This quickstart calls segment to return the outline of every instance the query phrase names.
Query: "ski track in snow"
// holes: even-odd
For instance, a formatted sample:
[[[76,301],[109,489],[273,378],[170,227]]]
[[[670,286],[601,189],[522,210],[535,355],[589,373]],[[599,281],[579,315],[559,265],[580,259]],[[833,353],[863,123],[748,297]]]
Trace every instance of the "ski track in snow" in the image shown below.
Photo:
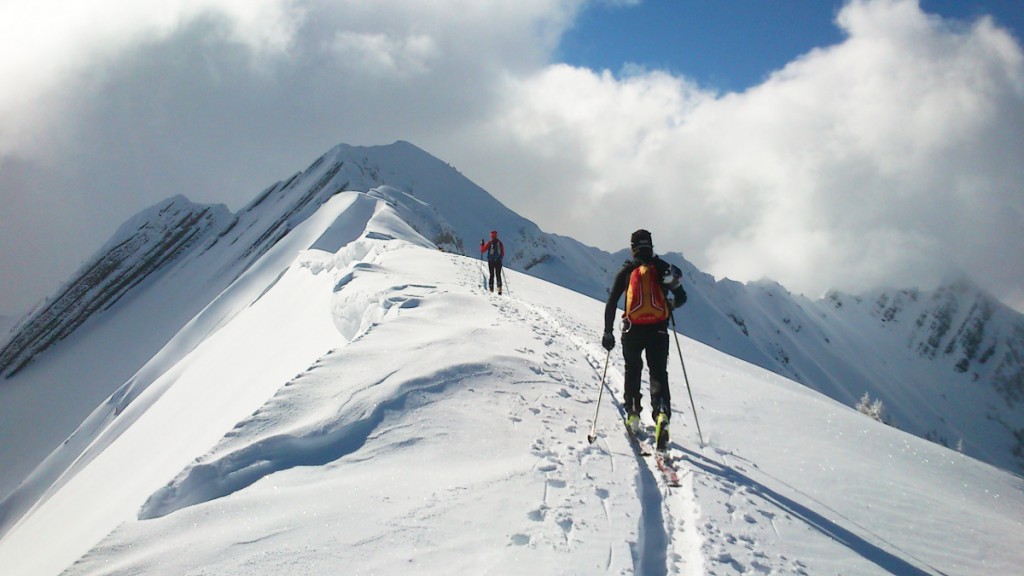
[[[709,447],[722,462],[703,456],[704,451],[682,446],[696,447],[699,443],[694,430],[680,437],[679,432],[687,429],[693,410],[674,406],[674,435],[670,452],[678,466],[681,486],[672,489],[665,487],[653,459],[636,456],[636,492],[643,511],[638,528],[638,540],[633,545],[633,557],[636,574],[667,574],[682,575],[785,574],[808,575],[807,565],[799,559],[786,557],[772,558],[761,543],[772,536],[778,540],[781,536],[774,521],[776,514],[789,512],[833,538],[851,543],[861,549],[869,549],[878,564],[903,574],[924,574],[919,569],[868,543],[821,516],[774,492],[745,474],[747,467],[743,464],[727,465],[727,451]],[[521,302],[538,319],[551,327],[559,338],[568,339],[600,378],[606,358],[605,351],[590,343],[597,338],[591,334],[590,342],[578,335],[587,333],[569,319],[537,305]],[[621,417],[624,411],[619,398],[622,388],[621,355],[612,350],[605,390]],[[710,505],[726,510],[729,525],[722,525],[719,514],[701,523],[701,510],[695,491],[695,480],[699,475],[701,484],[719,497]],[[598,422],[609,448],[625,435],[615,427],[608,429],[600,424],[608,422],[606,413]],[[677,373],[673,390],[680,399],[684,383]],[[642,390],[647,391],[647,375],[645,370]]]
[[[123,455],[169,447],[202,418],[174,420],[174,408],[240,406],[192,441],[155,473],[120,476],[84,458],[73,486],[125,483],[99,492],[107,506],[85,505],[56,520],[44,499],[38,525],[87,525],[88,535],[69,534],[76,555],[88,551],[66,574],[263,573],[541,573],[673,575],[945,574],[943,559],[967,559],[985,567],[1001,543],[1013,549],[1020,525],[993,513],[992,534],[970,538],[990,527],[985,517],[956,533],[948,519],[972,512],[970,496],[988,512],[1001,493],[973,494],[980,471],[962,470],[965,481],[936,494],[963,498],[963,507],[947,506],[943,517],[929,515],[930,476],[906,476],[903,494],[883,487],[861,495],[854,479],[825,475],[805,480],[791,455],[758,450],[764,422],[786,432],[801,413],[760,414],[767,404],[758,384],[767,380],[774,393],[789,393],[777,378],[734,369],[740,361],[705,354],[691,372],[702,400],[709,400],[708,443],[698,448],[691,410],[674,352],[668,365],[676,400],[672,449],[682,485],[666,487],[652,459],[635,454],[621,426],[622,349],[607,354],[598,344],[599,303],[578,301],[515,271],[503,297],[489,292],[484,260],[439,253],[394,214],[396,191],[348,199],[350,211],[326,211],[303,226],[319,235],[297,234],[260,262],[269,272],[291,263],[269,282],[255,265],[235,290],[213,307],[203,330],[225,329],[231,343],[249,342],[257,368],[288,367],[261,380],[248,372],[230,385],[215,385],[252,357],[201,373],[201,361],[219,359],[230,346],[197,337],[204,350],[190,365],[209,379],[192,378],[194,389],[165,378],[170,395],[151,387],[147,401],[166,443],[123,441]],[[836,446],[807,442],[789,447],[821,471],[843,456]],[[293,316],[297,293],[313,304],[291,332],[263,333],[277,318]],[[837,431],[888,448],[881,437],[860,426],[814,427],[812,422],[802,432]],[[282,363],[273,347],[252,346],[258,339],[283,349],[308,330],[299,359]],[[237,323],[239,297],[264,314],[260,325]],[[712,373],[727,363],[737,382],[726,396],[711,390],[727,376]],[[990,549],[960,554],[948,553],[966,539]],[[603,390],[595,443],[584,442]],[[95,492],[78,489],[54,494],[81,503]],[[875,509],[899,505],[876,524]],[[115,509],[100,522],[85,511]],[[33,546],[44,532],[33,528],[24,540]],[[159,434],[132,429],[136,436],[149,441]],[[866,476],[882,468],[848,467]],[[1015,554],[994,554],[1008,567]],[[246,329],[256,333],[252,340],[237,337]],[[89,550],[117,521],[123,523]],[[761,442],[786,442],[783,433]],[[801,404],[803,418],[815,411]],[[721,410],[724,398],[737,405]]]
[[[502,296],[487,292],[482,262],[448,254],[457,290],[443,284],[403,283],[381,258],[394,248],[365,247],[334,265],[310,255],[309,272],[335,274],[335,323],[349,340],[283,386],[260,410],[241,422],[217,445],[149,498],[138,517],[158,522],[202,513],[203,505],[233,498],[244,502],[257,496],[245,494],[273,475],[275,484],[305,468],[355,470],[379,456],[399,459],[404,447],[436,441],[431,434],[466,434],[465,429],[437,428],[425,414],[452,410],[458,419],[463,398],[484,387],[506,421],[494,427],[529,434],[527,470],[497,466],[493,473],[538,487],[532,499],[516,497],[506,505],[522,508],[494,511],[508,527],[506,549],[525,549],[533,559],[573,554],[570,572],[676,576],[757,574],[808,575],[815,571],[795,555],[771,554],[782,537],[777,519],[790,531],[796,526],[837,541],[885,571],[907,575],[929,574],[859,529],[849,530],[826,510],[807,508],[807,494],[783,494],[786,486],[760,472],[756,465],[714,444],[699,448],[689,405],[674,407],[672,455],[680,472],[680,487],[666,487],[652,458],[635,454],[621,426],[622,353],[602,350],[593,328],[579,323],[570,313],[520,297],[514,285]],[[450,333],[425,311],[436,298],[485,299],[495,315],[480,319],[515,339],[515,349],[483,363],[460,331]],[[398,515],[380,517],[398,533],[429,549],[439,544],[422,533],[431,518],[452,515],[460,499],[495,497],[483,480],[472,477],[437,489]],[[408,329],[407,345],[442,349],[448,358],[440,368],[389,362],[388,351],[377,344],[361,345],[367,333]],[[90,562],[103,563],[104,550],[131,547],[132,529],[127,527],[127,544],[118,538],[120,529],[72,568],[71,573],[91,573]],[[358,527],[356,541],[345,545],[373,551],[394,537]],[[595,443],[587,443],[606,359],[609,363]],[[676,399],[684,399],[682,377],[669,367]],[[489,465],[452,455],[454,468]],[[581,569],[579,561],[600,556],[602,560],[590,569]],[[254,536],[251,542],[271,541],[275,533]],[[356,377],[361,370],[373,376]]]
[[[471,259],[451,258],[461,275],[458,282],[491,299],[502,321],[531,327],[537,346],[515,351],[542,360],[531,368],[539,382],[557,382],[559,387],[532,398],[506,392],[511,424],[527,419],[542,423],[543,431],[529,445],[535,471],[544,476],[543,489],[535,505],[524,513],[531,526],[509,535],[509,545],[571,551],[585,520],[578,518],[579,505],[596,495],[609,522],[619,522],[609,500],[613,487],[602,487],[588,481],[587,460],[601,457],[611,468],[633,467],[633,486],[617,487],[634,493],[641,509],[630,528],[617,527],[629,544],[633,574],[662,575],[769,573],[782,567],[782,573],[806,574],[800,561],[777,567],[758,549],[757,540],[745,529],[763,519],[770,524],[773,512],[759,509],[746,494],[750,487],[736,481],[736,476],[711,479],[725,496],[723,505],[740,520],[738,530],[711,522],[700,524],[700,510],[694,491],[694,471],[702,468],[684,457],[679,441],[696,446],[695,434],[679,435],[688,428],[683,420],[690,411],[677,409],[673,454],[680,469],[681,486],[666,488],[652,459],[634,454],[620,427],[622,386],[621,355],[614,349],[609,357],[596,343],[597,335],[560,312],[518,298],[507,282],[504,297],[487,292],[485,266]],[[228,451],[223,457],[204,458],[170,485],[152,496],[139,518],[159,517],[181,508],[232,494],[271,474],[298,466],[322,466],[358,452],[378,431],[388,411],[403,410],[410,398],[419,394],[439,394],[472,374],[487,374],[494,367],[456,365],[441,373],[400,385],[388,402],[357,409],[359,391],[353,391],[337,411],[355,415],[326,429],[301,427],[292,434],[279,434],[253,441],[253,433],[279,419],[272,406],[276,402],[308,406],[319,402],[302,396],[301,389],[314,389],[319,382],[312,376],[331,360],[334,351],[292,382],[268,405],[269,422],[261,422],[261,411],[239,424],[215,455]],[[362,293],[345,296],[346,305],[337,307],[339,327],[354,341],[390,316],[388,311],[415,308],[438,287],[423,285],[397,285],[378,295]],[[611,361],[604,385],[607,398],[597,421],[601,438],[591,447],[581,442],[592,422],[582,422],[565,409],[565,402],[577,402],[596,407],[597,390],[606,357]],[[342,293],[360,272],[372,272],[375,265],[371,259],[353,262],[335,286]],[[607,568],[616,565],[614,548],[609,548]],[[583,368],[591,377],[586,382],[573,375]],[[230,450],[234,436],[245,442],[240,448]],[[382,385],[394,372],[364,389]],[[736,552],[738,546],[747,552],[743,557]],[[698,454],[686,451],[691,460]]]
[[[609,408],[620,408],[617,389],[621,389],[620,357],[608,371],[603,410],[598,419],[601,438],[591,446],[584,440],[592,422],[579,420],[578,416],[595,408],[605,351],[587,341],[597,337],[562,313],[519,299],[511,289],[503,297],[487,292],[481,265],[472,259],[450,256],[462,284],[481,297],[490,298],[499,322],[525,326],[531,331],[534,345],[521,347],[514,352],[538,361],[528,364],[536,381],[514,381],[511,389],[494,391],[506,401],[509,422],[515,427],[527,420],[541,429],[528,446],[534,472],[543,478],[543,489],[533,506],[523,511],[526,524],[508,535],[508,546],[571,552],[593,537],[595,530],[617,532],[629,547],[608,546],[605,571],[626,574],[703,574],[703,561],[697,525],[699,515],[690,478],[684,471],[681,487],[664,487],[652,460],[635,455]],[[323,398],[325,379],[342,362],[343,352],[376,327],[417,306],[440,290],[436,285],[395,285],[371,298],[365,293],[345,295],[360,274],[374,274],[376,251],[366,250],[341,273],[335,289],[346,305],[335,309],[343,318],[336,321],[353,341],[329,354],[287,384],[264,407],[238,425],[220,444],[151,496],[139,514],[140,519],[164,517],[173,512],[235,494],[273,474],[302,466],[327,466],[340,460],[358,458],[369,442],[380,436],[389,412],[406,411],[459,390],[462,381],[501,376],[502,367],[454,363],[442,372],[407,381],[397,377],[398,367],[362,387]],[[635,470],[632,484],[604,486],[588,471],[592,466]],[[633,492],[639,504],[639,516],[630,518],[616,498]],[[374,403],[374,390],[393,380],[398,381],[387,402]],[[594,504],[609,528],[591,526]],[[317,414],[296,414],[295,407],[321,407]],[[584,410],[567,410],[567,403],[581,404]],[[313,272],[322,274],[328,266],[311,266]]]
[[[537,525],[531,530],[512,534],[511,541],[514,545],[535,547],[542,546],[570,550],[579,525],[586,521],[576,518],[580,503],[589,501],[590,491],[600,500],[605,520],[611,522],[615,514],[608,501],[610,490],[585,481],[590,477],[581,468],[587,459],[608,456],[585,444],[581,450],[579,442],[566,442],[566,438],[578,438],[585,433],[587,425],[568,412],[563,406],[566,401],[588,403],[584,388],[566,367],[580,366],[580,358],[561,354],[558,344],[564,344],[565,333],[560,332],[561,327],[546,321],[535,310],[514,297],[506,278],[506,295],[491,294],[487,289],[487,271],[480,265],[481,290],[491,298],[504,321],[530,326],[539,349],[521,348],[517,352],[542,358],[542,362],[531,368],[541,381],[548,379],[559,384],[555,391],[530,400],[516,393],[509,416],[514,423],[527,418],[541,422],[544,433],[533,440],[530,447],[531,455],[537,459],[534,469],[544,475],[544,489],[537,506],[527,512],[527,517]],[[609,548],[606,569],[614,565],[615,549]],[[627,532],[624,537],[636,537],[635,532]]]
[[[667,574],[703,575],[703,560],[696,528],[698,513],[691,480],[685,474],[679,487],[670,488],[663,485],[660,474],[651,457],[636,456],[624,438],[625,432],[613,426],[611,431],[604,429],[605,435],[613,435],[614,444],[603,441],[608,448],[610,458],[617,459],[620,454],[612,452],[612,445],[618,446],[625,442],[627,452],[636,462],[636,493],[642,507],[642,514],[638,528],[638,540],[632,545],[635,573],[656,576]],[[610,356],[602,349],[584,340],[577,334],[589,332],[568,318],[538,305],[516,301],[520,308],[525,308],[530,316],[521,319],[532,325],[549,345],[554,339],[567,341],[593,370],[599,381],[606,359],[610,364],[604,385],[613,405],[618,409],[619,415],[614,417],[618,421],[623,410],[619,397],[622,389],[621,356],[611,364],[615,349]],[[569,385],[577,397],[585,398],[594,392],[572,381]],[[550,365],[559,366],[574,360],[555,354]],[[585,433],[574,425],[568,432],[581,434]],[[598,422],[607,422],[607,411],[605,417]],[[597,336],[590,334],[592,342]]]

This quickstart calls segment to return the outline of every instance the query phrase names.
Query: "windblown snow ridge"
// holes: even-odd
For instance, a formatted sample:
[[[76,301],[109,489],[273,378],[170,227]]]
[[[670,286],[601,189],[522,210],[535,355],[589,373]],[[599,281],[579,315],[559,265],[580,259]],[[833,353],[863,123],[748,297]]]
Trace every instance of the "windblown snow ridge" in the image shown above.
[[[243,489],[274,473],[300,466],[323,466],[358,451],[381,423],[388,411],[403,411],[426,396],[439,393],[454,385],[465,382],[468,376],[490,374],[492,369],[482,365],[454,365],[431,375],[395,383],[391,382],[397,371],[389,373],[384,379],[371,385],[397,388],[397,392],[384,402],[366,402],[378,395],[360,389],[339,408],[337,420],[313,423],[300,430],[287,434],[274,435],[245,446],[224,456],[191,466],[167,486],[159,490],[149,498],[139,513],[139,519],[158,518],[186,507],[224,497]],[[304,374],[287,386],[308,385]],[[239,429],[247,428],[248,422],[239,423]]]
[[[169,484],[149,497],[139,513],[141,519],[161,517],[183,508],[227,496],[245,488],[274,473],[300,466],[324,466],[359,450],[390,411],[402,411],[427,397],[493,372],[492,365],[456,363],[425,375],[405,377],[399,367],[389,371],[374,381],[351,389],[320,377],[320,370],[336,374],[352,362],[351,355],[346,353],[347,347],[376,325],[394,319],[399,311],[417,308],[425,297],[437,291],[436,285],[398,283],[379,290],[379,282],[388,282],[386,273],[373,261],[392,239],[386,233],[367,231],[367,238],[350,243],[334,255],[308,253],[299,261],[315,275],[334,270],[340,277],[334,283],[331,312],[335,324],[347,344],[319,359],[311,368],[288,383],[261,409],[235,427],[208,456],[188,467]],[[295,407],[321,406],[321,410],[283,426],[275,423],[295,413]],[[371,280],[369,288],[354,281],[361,277]],[[363,357],[382,352],[375,351],[356,353]]]

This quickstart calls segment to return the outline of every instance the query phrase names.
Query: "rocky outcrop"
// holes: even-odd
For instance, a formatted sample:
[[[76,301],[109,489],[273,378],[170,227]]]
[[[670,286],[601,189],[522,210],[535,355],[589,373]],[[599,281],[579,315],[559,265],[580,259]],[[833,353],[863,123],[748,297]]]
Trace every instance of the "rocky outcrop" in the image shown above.
[[[204,206],[192,203],[179,195],[138,216],[123,227],[110,243],[75,275],[56,295],[44,302],[0,351],[0,374],[9,377],[23,368],[37,356],[70,334],[95,314],[109,308],[136,286],[214,233],[231,216],[224,206]]]

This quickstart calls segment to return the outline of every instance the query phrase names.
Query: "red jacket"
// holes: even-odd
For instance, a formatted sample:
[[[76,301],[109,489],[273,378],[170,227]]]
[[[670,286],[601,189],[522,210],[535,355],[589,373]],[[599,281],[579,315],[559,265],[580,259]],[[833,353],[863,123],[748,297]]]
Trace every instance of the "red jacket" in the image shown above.
[[[481,244],[480,250],[482,254],[489,251],[492,243],[496,243],[497,249],[499,250],[500,254],[499,260],[503,259],[504,255],[504,249],[503,244],[498,238],[493,238],[489,241]],[[491,260],[489,255],[489,260]]]

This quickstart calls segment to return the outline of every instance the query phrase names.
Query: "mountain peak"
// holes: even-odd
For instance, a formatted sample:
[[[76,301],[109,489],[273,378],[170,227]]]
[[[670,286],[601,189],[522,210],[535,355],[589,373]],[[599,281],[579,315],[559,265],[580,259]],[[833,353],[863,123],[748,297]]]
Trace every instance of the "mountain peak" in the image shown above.
[[[436,248],[478,259],[477,243],[491,230],[499,230],[506,247],[506,267],[555,283],[602,301],[626,253],[609,254],[562,236],[545,233],[445,163],[405,140],[379,146],[336,145],[301,171],[264,189],[243,209],[234,215],[221,205],[200,205],[178,194],[128,219],[99,253],[0,350],[0,372],[10,378],[93,318],[109,316],[144,327],[144,336],[121,337],[118,372],[101,367],[83,377],[98,387],[122,384],[182,328],[203,313],[233,282],[253,282],[250,270],[290,266],[297,251],[334,251],[351,243],[353,252],[362,249],[349,234],[332,232],[320,238],[295,238],[311,219],[326,230],[349,230],[348,217],[360,220],[385,207]],[[1019,325],[998,306],[989,306],[966,276],[956,276],[934,292],[890,289],[856,297],[833,292],[817,303],[792,294],[771,279],[747,284],[724,280],[717,282],[676,253],[665,256],[682,268],[689,301],[676,316],[679,331],[689,337],[809,386],[851,406],[867,391],[884,399],[896,424],[920,436],[980,438],[966,447],[967,453],[1009,469],[1016,461],[1002,441],[1024,424],[1019,415],[986,407],[1024,397],[1020,374],[1024,347],[1014,343]],[[974,387],[962,405],[987,406],[976,415],[951,414],[943,399],[965,383],[993,383]],[[329,206],[350,203],[357,207],[338,217]],[[902,390],[918,381],[928,382],[909,396]],[[323,221],[336,217],[344,220],[326,226]],[[1006,422],[997,431],[993,422]],[[1001,443],[987,442],[998,435]]]

